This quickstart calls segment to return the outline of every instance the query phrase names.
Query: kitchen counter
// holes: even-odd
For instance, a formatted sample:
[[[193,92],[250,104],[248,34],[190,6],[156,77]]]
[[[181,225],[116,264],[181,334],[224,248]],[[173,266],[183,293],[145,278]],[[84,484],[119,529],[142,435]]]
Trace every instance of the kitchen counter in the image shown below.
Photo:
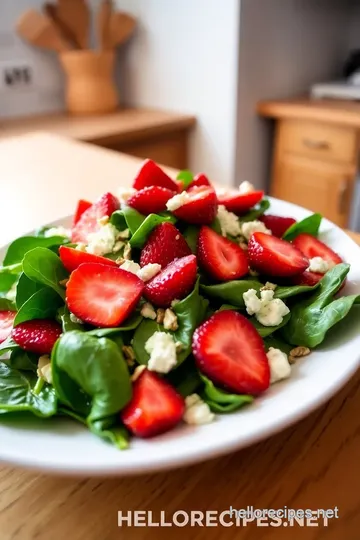
[[[287,530],[270,527],[263,530],[250,523],[243,532],[245,540],[276,539],[293,540],[356,540],[359,536],[360,494],[357,486],[360,476],[360,438],[359,434],[360,374],[357,374],[334,398],[299,423],[251,447],[223,457],[183,469],[138,477],[105,479],[93,478],[61,478],[13,468],[6,465],[0,466],[0,540],[100,540],[126,539],[157,540],[162,537],[158,528],[117,528],[117,510],[153,510],[155,521],[162,509],[169,514],[179,510],[225,510],[230,508],[245,508],[252,505],[256,508],[328,508],[339,507],[339,520],[331,520],[328,527],[293,527],[290,536]],[[78,197],[93,199],[105,189],[114,190],[120,183],[129,185],[139,165],[138,159],[53,136],[33,135],[0,142],[0,160],[2,169],[0,226],[1,242],[45,222],[71,212]],[[187,537],[198,540],[240,538],[239,530],[222,528],[195,528],[186,531]],[[169,538],[184,538],[182,528],[162,531]],[[360,234],[352,237],[360,244]]]

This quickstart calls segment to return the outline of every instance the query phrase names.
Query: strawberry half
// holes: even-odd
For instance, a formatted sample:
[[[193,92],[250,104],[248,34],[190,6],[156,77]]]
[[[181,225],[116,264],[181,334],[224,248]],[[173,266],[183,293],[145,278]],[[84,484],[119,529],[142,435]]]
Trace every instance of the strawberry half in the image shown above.
[[[85,252],[72,248],[65,246],[60,246],[59,251],[59,255],[62,262],[64,266],[70,273],[74,271],[80,264],[89,263],[96,263],[105,264],[116,267],[117,265],[115,261],[108,259],[104,257],[98,256]]]
[[[81,216],[86,210],[92,206],[92,203],[88,201],[84,200],[79,200],[77,206],[74,216],[73,223],[73,225],[74,227],[79,220]]]
[[[66,290],[66,301],[70,311],[82,320],[99,327],[117,327],[131,314],[139,301],[144,288],[144,282],[135,275],[127,271],[107,265],[92,263],[84,263],[71,273]]]
[[[303,273],[309,267],[309,260],[304,256],[302,252],[293,245],[286,241],[271,235],[259,232],[255,232],[250,238],[248,245],[248,255],[250,266],[254,269],[263,274],[271,276],[286,277]]]
[[[201,226],[198,242],[197,253],[199,264],[211,277],[221,281],[225,281],[240,278],[248,273],[248,262],[246,254],[237,244],[219,235],[209,227]]]
[[[146,159],[141,166],[134,180],[133,185],[134,189],[140,190],[146,187],[151,186],[158,186],[166,188],[176,192],[180,190],[178,184],[174,181],[153,161],[149,159]]]
[[[62,333],[62,328],[56,321],[45,319],[36,319],[22,322],[14,328],[11,333],[12,339],[23,349],[38,354],[50,354],[55,343]]]
[[[274,236],[281,238],[291,225],[297,222],[294,218],[288,217],[284,217],[273,215],[264,215],[260,217],[259,216],[259,220],[263,222],[267,228],[271,231]]]
[[[87,243],[88,234],[93,233],[99,230],[100,226],[98,222],[99,219],[105,216],[109,216],[120,207],[118,199],[108,192],[104,194],[101,198],[89,207],[81,216],[79,220],[73,228],[72,231],[72,242],[77,243]]]
[[[301,274],[296,276],[295,276],[291,279],[291,283],[295,285],[299,285],[312,286],[316,285],[324,276],[324,274],[312,272],[310,271],[306,271]]]
[[[202,224],[208,224],[212,223],[216,216],[217,212],[217,198],[213,188],[204,186],[195,187],[187,193],[190,197],[190,200],[172,212],[176,217],[188,223],[201,225]]]
[[[218,203],[225,206],[227,210],[234,213],[238,215],[244,214],[260,201],[263,197],[264,193],[263,191],[252,191],[244,194],[240,194],[236,192],[231,192],[217,195]]]
[[[149,186],[138,191],[127,200],[127,205],[135,209],[142,214],[147,215],[154,213],[158,213],[166,210],[166,202],[173,197],[175,193],[171,190],[160,186]]]
[[[187,296],[193,288],[196,280],[197,268],[196,258],[193,254],[177,259],[172,262],[145,285],[144,296],[154,305],[158,307],[169,307],[172,301],[176,299],[180,300]]]
[[[191,250],[188,245],[185,239],[176,227],[172,223],[164,222],[153,229],[146,242],[141,252],[140,261],[140,265],[144,266],[151,263],[159,263],[163,269],[174,260],[191,254]]]
[[[233,392],[240,394],[244,393],[255,395],[262,393],[270,386],[270,369],[263,342],[255,327],[242,315],[236,312],[228,310],[216,313],[195,330],[192,342],[192,348],[199,370],[215,383]]]
[[[295,238],[292,243],[309,259],[316,257],[320,257],[331,263],[335,265],[343,262],[342,258],[329,247],[321,241],[313,236],[306,233],[302,233]]]
[[[189,185],[187,189],[187,192],[195,187],[206,186],[211,187],[211,184],[209,180],[205,174],[201,173],[199,173],[194,177],[192,181]]]
[[[13,322],[17,313],[18,312],[6,310],[8,311],[0,311],[0,343],[4,342],[9,336],[11,333],[13,326]],[[1,357],[1,352],[0,355]]]
[[[136,436],[144,438],[151,437],[165,432],[175,427],[182,419],[185,409],[185,401],[170,384],[162,379],[157,375],[145,369],[136,380],[133,385],[133,392],[132,399],[120,413],[122,421],[127,428]]]

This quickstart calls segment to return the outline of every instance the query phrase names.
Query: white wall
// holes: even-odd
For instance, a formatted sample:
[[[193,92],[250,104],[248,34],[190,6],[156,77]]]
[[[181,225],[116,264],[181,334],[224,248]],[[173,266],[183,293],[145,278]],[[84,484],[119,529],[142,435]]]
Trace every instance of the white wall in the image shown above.
[[[236,97],[237,87],[239,0],[117,0],[118,7],[139,17],[139,27],[136,34],[121,56],[121,68],[120,81],[123,99],[129,104],[166,109],[194,114],[199,121],[191,146],[191,169],[209,173],[215,181],[230,183],[233,179],[235,159]]]

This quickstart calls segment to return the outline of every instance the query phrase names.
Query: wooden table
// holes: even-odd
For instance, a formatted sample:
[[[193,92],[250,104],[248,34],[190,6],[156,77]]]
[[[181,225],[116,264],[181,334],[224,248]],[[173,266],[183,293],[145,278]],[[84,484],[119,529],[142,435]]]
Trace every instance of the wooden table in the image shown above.
[[[234,454],[180,470],[125,479],[58,478],[3,466],[0,470],[0,539],[5,540],[110,540],[116,539],[155,540],[164,536],[173,539],[188,537],[197,540],[239,538],[247,540],[341,540],[358,540],[360,536],[360,496],[359,491],[360,469],[360,373],[326,405],[292,427],[258,444]],[[15,178],[17,191],[34,211],[30,211],[20,202],[14,188],[6,193],[6,205],[1,195],[0,230],[4,239],[4,227],[8,229],[15,206],[22,227],[27,230],[35,224],[71,211],[74,201],[80,194],[92,198],[106,187],[113,189],[120,181],[129,182],[138,165],[138,160],[107,151],[52,137],[38,135],[0,144],[0,161],[2,165],[2,178]],[[231,506],[241,508],[250,505],[259,508],[325,508],[338,507],[340,519],[331,521],[328,528],[258,528],[250,524],[246,529],[221,527],[199,529],[117,528],[117,510],[152,510],[157,517],[161,509],[171,514],[177,510],[226,510]],[[43,198],[48,185],[48,200],[45,205]],[[78,186],[74,181],[80,178],[82,185]],[[359,244],[360,235],[352,235]],[[39,150],[43,155],[42,160],[37,157]],[[10,206],[7,216],[3,211]]]

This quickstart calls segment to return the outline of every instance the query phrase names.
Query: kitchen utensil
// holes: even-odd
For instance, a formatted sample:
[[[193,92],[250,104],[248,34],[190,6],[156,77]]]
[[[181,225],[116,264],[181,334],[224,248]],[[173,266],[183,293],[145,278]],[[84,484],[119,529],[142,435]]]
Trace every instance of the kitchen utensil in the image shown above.
[[[47,16],[35,10],[27,10],[21,15],[16,24],[16,32],[25,40],[36,46],[60,52],[69,50],[69,45],[59,32],[57,28]]]
[[[79,48],[86,49],[89,47],[89,42],[90,12],[87,4],[85,0],[58,0],[56,7],[58,20],[69,29],[77,43]]]
[[[110,41],[112,47],[116,47],[120,45],[130,38],[130,37],[134,31],[136,24],[136,19],[132,16],[126,13],[122,12],[112,12],[110,20]]]
[[[61,35],[63,39],[67,43],[69,48],[76,49],[80,48],[72,32],[62,20],[58,16],[57,10],[57,6],[53,4],[49,3],[45,3],[43,7],[44,12],[49,18],[57,29]]]
[[[97,30],[100,50],[107,50],[112,49],[112,44],[110,36],[110,22],[113,12],[113,6],[111,0],[102,0],[99,7],[97,14]]]

